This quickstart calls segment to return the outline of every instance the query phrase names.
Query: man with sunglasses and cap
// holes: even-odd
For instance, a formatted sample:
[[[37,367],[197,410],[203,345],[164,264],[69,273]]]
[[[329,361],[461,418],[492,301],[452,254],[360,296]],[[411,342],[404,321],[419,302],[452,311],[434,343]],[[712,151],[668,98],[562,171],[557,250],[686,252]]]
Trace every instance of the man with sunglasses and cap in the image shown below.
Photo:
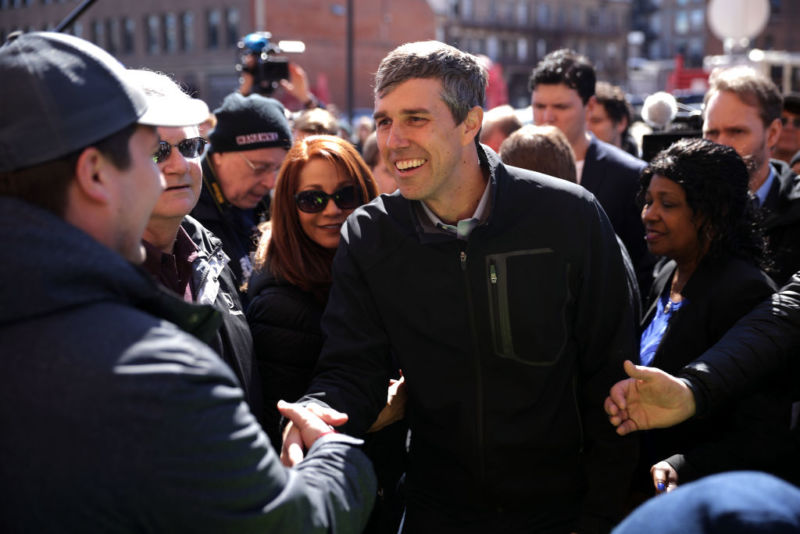
[[[360,531],[367,518],[376,487],[370,464],[351,438],[331,432],[329,425],[344,415],[317,417],[312,410],[282,404],[282,413],[302,428],[303,439],[311,449],[310,460],[291,470],[283,468],[245,402],[237,377],[201,339],[209,340],[220,324],[219,312],[209,306],[188,303],[161,289],[138,266],[145,258],[141,237],[165,187],[153,157],[161,148],[155,126],[181,127],[197,123],[195,115],[176,103],[147,97],[131,80],[125,68],[106,52],[83,39],[51,32],[32,32],[0,46],[0,238],[4,255],[0,267],[0,426],[3,432],[0,441],[0,520],[3,532],[284,532],[294,529],[305,532]]]
[[[227,96],[220,107],[214,111],[217,121],[215,129],[209,134],[210,146],[203,162],[203,189],[198,203],[191,214],[204,226],[222,240],[224,251],[231,260],[230,264],[240,288],[240,298],[246,309],[246,292],[242,290],[252,273],[252,254],[256,247],[258,236],[257,225],[269,219],[269,196],[277,177],[277,173],[292,143],[291,130],[282,105],[276,100],[256,94],[245,96],[236,92]]]
[[[143,236],[146,257],[143,268],[165,287],[187,301],[215,306],[222,314],[222,326],[209,344],[234,371],[242,387],[251,411],[263,425],[261,387],[253,361],[253,341],[238,295],[238,287],[220,240],[188,214],[197,204],[202,186],[201,160],[208,142],[200,136],[198,126],[191,125],[180,127],[158,127],[159,146],[153,157],[167,183],[151,215]],[[191,98],[167,75],[147,70],[132,70],[128,72],[140,88],[151,98],[167,100],[184,107],[198,125],[208,117],[209,111],[204,101]]]

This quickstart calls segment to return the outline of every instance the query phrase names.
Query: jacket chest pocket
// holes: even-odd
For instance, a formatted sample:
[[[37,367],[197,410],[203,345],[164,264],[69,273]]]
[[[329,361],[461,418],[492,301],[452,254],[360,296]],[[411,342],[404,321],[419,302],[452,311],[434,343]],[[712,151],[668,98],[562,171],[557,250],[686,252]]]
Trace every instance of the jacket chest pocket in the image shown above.
[[[494,352],[499,357],[514,360],[527,365],[549,365],[555,363],[564,351],[567,343],[567,311],[570,295],[568,282],[569,265],[550,248],[518,251],[487,256],[486,263],[491,329]]]

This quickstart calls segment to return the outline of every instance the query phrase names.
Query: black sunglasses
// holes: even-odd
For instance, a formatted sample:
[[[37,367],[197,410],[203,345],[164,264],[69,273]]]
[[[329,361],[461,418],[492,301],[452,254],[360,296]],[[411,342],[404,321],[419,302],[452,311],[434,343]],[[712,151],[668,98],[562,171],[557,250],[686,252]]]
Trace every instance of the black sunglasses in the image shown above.
[[[360,191],[353,185],[340,188],[332,194],[319,190],[309,190],[298,193],[294,196],[298,209],[307,213],[317,213],[322,211],[327,207],[329,199],[332,199],[338,208],[344,210],[354,209],[362,203]]]
[[[159,147],[153,155],[153,159],[155,163],[159,164],[167,160],[170,156],[172,151],[172,146],[176,147],[181,155],[189,159],[197,158],[203,155],[207,142],[204,138],[200,137],[185,139],[174,145],[162,140],[159,143]]]
[[[780,120],[783,126],[786,126],[788,122],[789,123],[796,129],[800,129],[800,117],[794,117],[790,119],[785,116],[781,116]]]

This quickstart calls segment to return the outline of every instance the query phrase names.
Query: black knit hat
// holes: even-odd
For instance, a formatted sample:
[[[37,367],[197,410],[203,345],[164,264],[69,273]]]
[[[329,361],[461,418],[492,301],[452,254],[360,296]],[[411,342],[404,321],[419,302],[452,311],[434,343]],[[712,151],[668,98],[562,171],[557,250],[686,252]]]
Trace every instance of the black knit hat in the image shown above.
[[[276,100],[256,94],[252,94],[246,97],[236,91],[227,96],[220,107],[214,111],[217,121],[216,127],[209,135],[212,150],[216,153],[242,151],[274,147],[289,149],[292,144],[291,130],[282,104]]]

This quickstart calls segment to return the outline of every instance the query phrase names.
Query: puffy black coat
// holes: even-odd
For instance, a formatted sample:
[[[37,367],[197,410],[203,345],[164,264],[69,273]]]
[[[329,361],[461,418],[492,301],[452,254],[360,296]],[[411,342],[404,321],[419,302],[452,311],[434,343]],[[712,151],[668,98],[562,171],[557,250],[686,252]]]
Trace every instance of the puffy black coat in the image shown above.
[[[324,340],[320,325],[324,304],[310,293],[277,278],[267,269],[256,271],[251,280],[248,292],[251,301],[247,311],[247,319],[253,336],[256,363],[261,377],[264,402],[263,408],[265,424],[265,430],[276,448],[281,447],[280,415],[275,406],[278,400],[295,401],[302,397],[310,383]]]

